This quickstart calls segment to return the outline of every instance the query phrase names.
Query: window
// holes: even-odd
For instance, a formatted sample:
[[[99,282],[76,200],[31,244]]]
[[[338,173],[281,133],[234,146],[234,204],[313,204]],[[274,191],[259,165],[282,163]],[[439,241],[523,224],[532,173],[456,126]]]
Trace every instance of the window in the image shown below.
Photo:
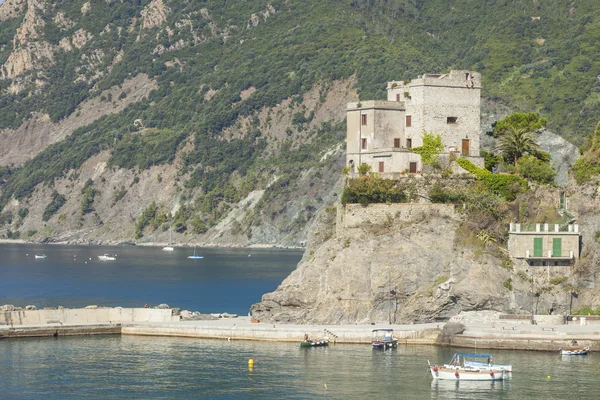
[[[362,116],[361,114],[361,124],[364,125],[362,126],[367,125],[367,115],[363,114]]]
[[[396,101],[399,102],[400,102],[400,94],[396,94]]]
[[[394,148],[398,148],[402,147],[400,145],[400,138],[394,138]]]
[[[384,172],[384,162],[379,162],[379,172],[382,173]]]
[[[407,115],[406,118],[406,127],[411,127],[412,121],[412,119],[410,115]]]
[[[447,117],[447,124],[456,124],[457,122],[457,117]]]
[[[407,139],[406,140],[406,146],[408,149],[412,148],[412,140],[413,139],[409,138]]]
[[[365,138],[363,138],[361,142],[361,148],[363,149],[367,149],[367,139]]]

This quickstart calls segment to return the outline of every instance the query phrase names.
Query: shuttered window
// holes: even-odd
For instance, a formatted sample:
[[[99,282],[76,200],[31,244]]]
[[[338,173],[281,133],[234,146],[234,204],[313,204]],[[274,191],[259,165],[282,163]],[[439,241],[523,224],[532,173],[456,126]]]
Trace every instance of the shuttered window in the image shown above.
[[[562,238],[553,238],[552,241],[552,257],[561,257],[562,255]]]
[[[543,255],[543,239],[541,238],[534,238],[534,257],[542,257]]]

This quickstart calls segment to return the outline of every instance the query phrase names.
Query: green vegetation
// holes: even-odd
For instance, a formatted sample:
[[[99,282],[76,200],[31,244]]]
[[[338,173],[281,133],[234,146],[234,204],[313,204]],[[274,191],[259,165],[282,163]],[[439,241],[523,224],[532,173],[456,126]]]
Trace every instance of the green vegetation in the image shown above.
[[[363,205],[367,205],[371,203],[402,203],[408,201],[408,197],[405,191],[405,187],[398,181],[387,179],[381,179],[376,175],[372,175],[353,179],[349,179],[347,184],[342,194],[342,204],[353,203],[358,203]]]
[[[542,161],[531,155],[524,155],[518,161],[516,171],[522,176],[528,179],[539,183],[553,185],[556,172],[548,162]]]
[[[510,134],[516,130],[522,130],[526,132],[534,132],[547,126],[547,120],[544,118],[540,118],[538,114],[532,112],[528,113],[519,112],[515,112],[510,115],[496,122],[494,126],[493,133],[493,137],[499,137]]]
[[[585,306],[577,310],[573,311],[573,315],[580,315],[584,316],[591,315],[600,315],[600,306],[596,307],[595,309],[589,306]]]
[[[439,153],[443,151],[444,147],[441,136],[430,133],[424,133],[423,138],[423,145],[419,147],[411,148],[410,150],[415,153],[420,155],[422,160],[423,164],[437,166],[438,157]]]
[[[582,148],[582,156],[576,162],[573,167],[574,175],[577,183],[582,184],[592,180],[592,178],[600,175],[600,123],[598,123],[593,133]]]
[[[54,214],[59,211],[62,206],[66,203],[66,197],[60,194],[55,190],[51,193],[51,200],[45,209],[43,214],[42,219],[45,222],[49,221]]]
[[[492,174],[487,170],[482,168],[476,167],[473,163],[468,160],[460,157],[457,162],[461,167],[475,175],[491,192],[499,195],[509,201],[513,201],[519,193],[524,192],[527,188],[527,182],[523,179],[515,175],[507,174]]]
[[[143,231],[147,226],[151,226],[152,230],[156,230],[160,225],[168,221],[167,215],[163,212],[159,212],[159,209],[155,202],[153,202],[145,209],[137,220],[135,226],[135,238],[140,239],[143,235]]]
[[[81,193],[83,196],[81,203],[81,214],[82,216],[93,211],[94,211],[93,204],[95,196],[97,192],[93,187],[93,182],[90,178],[85,184],[81,191]]]
[[[549,283],[552,285],[559,285],[567,281],[568,278],[565,276],[560,276],[550,279]]]
[[[514,290],[513,289],[512,280],[513,279],[509,278],[504,281],[503,286],[509,290],[510,291]]]

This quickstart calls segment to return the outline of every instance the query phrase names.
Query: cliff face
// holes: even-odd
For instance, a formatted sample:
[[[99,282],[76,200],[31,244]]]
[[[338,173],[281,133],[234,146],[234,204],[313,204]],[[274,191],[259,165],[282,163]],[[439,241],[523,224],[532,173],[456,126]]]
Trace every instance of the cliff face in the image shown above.
[[[262,321],[286,323],[415,323],[448,318],[462,311],[483,310],[528,314],[535,310],[539,313],[566,313],[584,306],[600,304],[600,295],[594,278],[600,270],[599,255],[596,234],[600,229],[599,206],[597,188],[571,186],[567,192],[569,196],[569,209],[575,214],[583,235],[582,259],[570,267],[531,267],[521,260],[506,258],[476,240],[464,239],[466,215],[458,209],[448,213],[448,205],[378,205],[360,208],[362,217],[358,218],[355,209],[337,204],[337,227],[334,207],[323,210],[311,228],[307,250],[297,268],[275,291],[264,295],[261,302],[252,306],[253,317]],[[559,190],[546,187],[532,187],[531,191],[520,200],[528,203],[531,210],[549,210],[555,205]]]

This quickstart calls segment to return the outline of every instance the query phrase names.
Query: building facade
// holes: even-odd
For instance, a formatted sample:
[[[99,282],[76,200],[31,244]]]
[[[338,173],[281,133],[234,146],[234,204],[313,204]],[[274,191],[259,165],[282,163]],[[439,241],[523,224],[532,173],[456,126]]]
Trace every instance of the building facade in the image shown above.
[[[580,255],[581,243],[581,235],[578,224],[561,225],[555,224],[525,224],[511,223],[509,231],[508,250],[511,257],[522,259],[526,260],[530,266],[568,266],[574,260],[578,259]]]
[[[470,71],[453,71],[442,75],[427,74],[413,81],[397,81],[387,82],[388,101],[369,101],[349,103],[347,109],[347,164],[352,172],[356,173],[358,165],[367,164],[371,166],[372,171],[385,174],[406,173],[420,173],[423,169],[421,157],[409,149],[423,145],[423,133],[432,133],[440,136],[445,147],[439,158],[450,160],[455,156],[468,157],[475,165],[482,166],[484,161],[479,157],[480,106],[481,74]]]

